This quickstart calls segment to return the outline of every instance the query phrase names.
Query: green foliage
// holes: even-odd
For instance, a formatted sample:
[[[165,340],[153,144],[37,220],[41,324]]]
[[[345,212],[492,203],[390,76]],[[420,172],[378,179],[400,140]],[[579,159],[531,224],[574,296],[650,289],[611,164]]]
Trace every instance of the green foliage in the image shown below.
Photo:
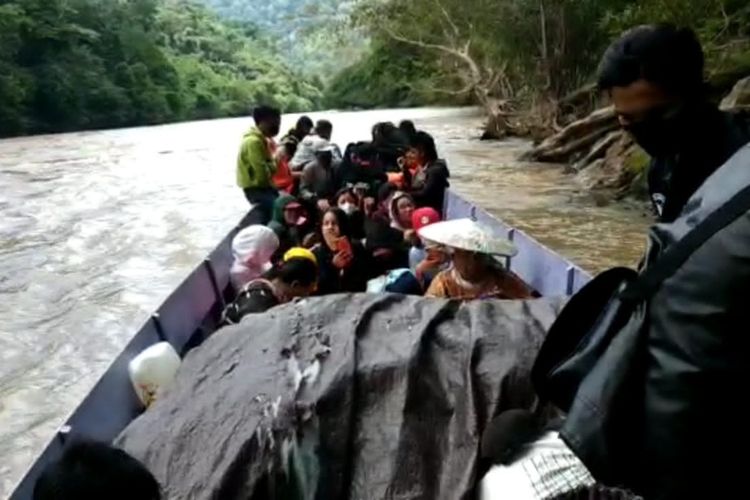
[[[666,22],[693,28],[701,40],[706,56],[708,78],[721,92],[725,91],[739,78],[750,74],[750,4],[745,0],[648,0],[634,4],[630,4],[619,12],[610,12],[603,20],[602,26],[610,35],[614,36],[631,27],[647,23]]]
[[[151,124],[175,120],[246,114],[251,106],[260,102],[274,104],[288,111],[308,110],[316,106],[321,92],[275,59],[265,41],[255,37],[256,31],[252,26],[224,22],[200,5],[187,0],[6,0],[0,3],[0,135]]]
[[[448,78],[472,91],[476,100],[483,104],[492,103],[485,96],[534,102],[554,101],[593,80],[602,53],[613,38],[634,25],[658,22],[668,22],[696,29],[707,53],[709,78],[723,90],[741,76],[750,74],[750,3],[744,0],[565,0],[382,0],[375,2],[359,2],[351,17],[354,24],[374,38],[400,40],[401,44],[389,43],[390,53],[386,56],[382,45],[373,44],[366,61],[350,67],[336,82],[339,91],[341,78],[361,87],[375,101],[391,102],[389,96],[365,85],[378,64],[397,75],[403,74],[394,67],[405,69],[412,63],[400,54],[405,43],[417,50],[418,57],[429,57],[441,70],[426,75],[406,72],[407,78],[399,83],[400,88],[409,88],[427,78]],[[426,86],[439,86],[432,80]]]
[[[326,89],[325,107],[334,108],[408,107],[445,101],[447,97],[421,83],[439,80],[438,66],[433,59],[429,60],[412,47],[385,41],[375,42],[371,52],[364,58],[338,73]]]
[[[341,69],[362,56],[366,48],[366,38],[357,29],[352,29],[348,22],[352,7],[356,2],[349,0],[201,0],[224,18],[244,23],[251,23],[259,28],[267,36],[266,40],[286,63],[308,77],[316,77],[327,82]]]

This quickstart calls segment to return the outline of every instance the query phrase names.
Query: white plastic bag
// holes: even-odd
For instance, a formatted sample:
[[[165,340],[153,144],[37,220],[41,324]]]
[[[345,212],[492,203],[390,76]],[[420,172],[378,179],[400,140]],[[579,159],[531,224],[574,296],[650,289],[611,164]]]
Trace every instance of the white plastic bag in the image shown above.
[[[129,365],[129,372],[130,378],[137,395],[147,409],[173,383],[182,360],[173,347],[167,342],[161,342],[147,348],[132,360]]]

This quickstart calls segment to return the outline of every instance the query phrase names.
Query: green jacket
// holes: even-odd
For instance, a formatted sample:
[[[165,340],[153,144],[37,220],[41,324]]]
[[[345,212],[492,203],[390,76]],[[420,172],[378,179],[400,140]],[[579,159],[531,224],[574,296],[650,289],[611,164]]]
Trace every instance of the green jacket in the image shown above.
[[[240,188],[267,188],[272,187],[272,177],[276,170],[276,165],[273,159],[267,143],[267,139],[257,127],[253,127],[244,135],[237,161],[237,183]]]
[[[282,226],[286,226],[284,218],[284,211],[287,205],[293,202],[298,201],[297,198],[291,195],[286,194],[278,197],[275,201],[273,206],[272,221],[276,222]]]

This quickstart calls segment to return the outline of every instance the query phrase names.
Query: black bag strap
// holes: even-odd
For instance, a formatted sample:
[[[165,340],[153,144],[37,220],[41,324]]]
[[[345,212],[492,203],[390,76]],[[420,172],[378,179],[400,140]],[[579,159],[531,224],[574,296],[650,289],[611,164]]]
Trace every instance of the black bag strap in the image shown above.
[[[623,290],[620,296],[621,300],[628,302],[639,302],[647,300],[657,291],[663,282],[674,274],[689,258],[704,243],[715,234],[730,224],[750,210],[750,184],[736,194],[728,201],[708,216],[681,239],[673,244],[651,265]]]

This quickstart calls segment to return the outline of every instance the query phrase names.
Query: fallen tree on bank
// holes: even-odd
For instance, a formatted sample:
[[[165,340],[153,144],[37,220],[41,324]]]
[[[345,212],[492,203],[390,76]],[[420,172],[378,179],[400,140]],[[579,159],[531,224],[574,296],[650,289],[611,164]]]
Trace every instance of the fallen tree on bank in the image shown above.
[[[565,163],[569,164],[573,173],[577,174],[583,186],[591,190],[604,190],[611,191],[616,199],[633,194],[638,196],[645,195],[645,177],[649,158],[634,142],[631,137],[620,129],[612,106],[597,109],[584,117],[574,121],[557,132],[549,136],[522,156],[522,160],[540,162]],[[731,112],[750,112],[750,77],[745,77],[737,82],[721,103],[720,109]]]
[[[540,144],[524,155],[524,160],[547,162],[568,162],[577,154],[587,151],[601,139],[611,132],[617,130],[618,124],[613,107],[608,107],[595,111],[584,118],[576,121],[546,139]]]
[[[487,117],[483,139],[501,139],[509,135],[540,136],[557,127],[559,103],[570,96],[573,103],[590,98],[590,89],[574,92],[596,62],[589,47],[601,45],[600,34],[590,26],[599,16],[601,9],[572,2],[552,2],[544,0],[488,2],[484,0],[426,0],[422,2],[410,2],[406,0],[383,0],[376,2],[361,2],[353,15],[353,23],[366,30],[375,38],[421,50],[436,62],[441,71],[430,78],[414,74],[415,86],[420,85],[427,94],[453,95],[465,102],[470,101],[482,108]],[[524,109],[533,109],[534,113],[520,113]]]

